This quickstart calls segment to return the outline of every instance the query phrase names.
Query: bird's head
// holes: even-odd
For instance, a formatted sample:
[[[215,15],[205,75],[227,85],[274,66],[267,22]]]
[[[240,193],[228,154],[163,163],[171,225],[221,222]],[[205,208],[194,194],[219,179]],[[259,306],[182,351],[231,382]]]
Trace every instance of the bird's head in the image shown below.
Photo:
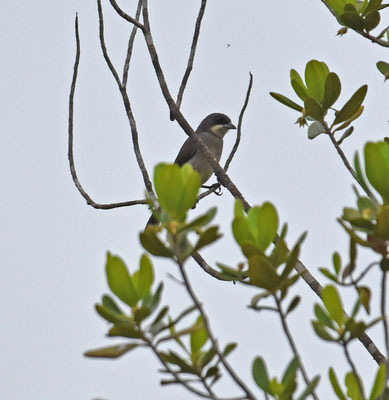
[[[236,129],[235,125],[231,123],[231,119],[227,115],[220,113],[214,113],[207,116],[200,124],[196,130],[197,133],[207,131],[211,132],[217,136],[223,138],[226,133],[231,129]]]

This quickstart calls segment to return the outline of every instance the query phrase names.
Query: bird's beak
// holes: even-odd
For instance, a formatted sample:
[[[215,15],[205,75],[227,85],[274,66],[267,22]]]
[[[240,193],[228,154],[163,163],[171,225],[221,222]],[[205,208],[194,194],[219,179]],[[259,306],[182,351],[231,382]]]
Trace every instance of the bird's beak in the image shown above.
[[[230,123],[226,124],[224,124],[224,127],[228,129],[236,129],[236,126],[234,124]]]

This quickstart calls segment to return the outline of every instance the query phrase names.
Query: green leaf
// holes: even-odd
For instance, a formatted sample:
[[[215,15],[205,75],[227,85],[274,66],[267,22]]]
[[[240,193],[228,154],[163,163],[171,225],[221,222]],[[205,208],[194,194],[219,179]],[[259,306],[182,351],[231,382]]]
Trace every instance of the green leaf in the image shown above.
[[[286,370],[283,375],[282,380],[282,384],[287,385],[291,380],[296,375],[299,364],[299,361],[297,357],[294,357],[289,364]]]
[[[385,377],[386,371],[386,364],[384,363],[380,365],[378,370],[376,376],[371,392],[369,399],[370,400],[377,400],[378,398],[382,393],[385,387],[386,379],[386,375]]]
[[[147,255],[143,254],[141,258],[139,270],[135,272],[132,278],[135,287],[140,299],[143,299],[146,294],[150,292],[150,289],[154,280],[154,273],[151,261]]]
[[[168,312],[169,308],[170,307],[166,306],[162,308],[156,317],[151,324],[152,327],[154,327],[158,325],[161,320],[165,317]]]
[[[317,376],[312,379],[307,387],[300,397],[299,396],[298,400],[305,400],[308,396],[312,394],[313,390],[314,391],[320,380],[320,376]]]
[[[146,307],[151,308],[149,309],[153,312],[158,306],[160,302],[161,295],[163,290],[163,282],[162,282],[158,285],[157,289],[153,295],[150,295],[144,298],[143,301],[143,305]]]
[[[382,197],[385,204],[389,204],[389,144],[385,142],[374,143],[370,142],[365,145],[365,166],[367,178],[371,184],[379,193]]]
[[[140,239],[141,243],[145,250],[146,250],[151,254],[155,256],[165,257],[170,258],[173,256],[173,252],[168,248],[165,245],[159,238],[157,235],[157,231],[152,227],[147,227],[145,231],[140,233]]]
[[[324,115],[324,111],[320,105],[314,98],[310,97],[308,97],[304,102],[304,106],[306,110],[307,114],[315,120],[320,121],[323,119]]]
[[[290,73],[290,77],[292,86],[296,93],[300,98],[303,101],[309,96],[308,91],[301,77],[297,71],[293,69],[291,69]]]
[[[366,31],[370,32],[372,30],[377,27],[380,22],[380,15],[378,11],[372,11],[367,13],[364,19],[364,24]]]
[[[107,308],[115,314],[124,315],[124,314],[122,311],[113,299],[108,295],[104,295],[102,298],[102,303],[105,308]]]
[[[132,307],[136,306],[139,299],[138,295],[134,286],[130,275],[125,264],[122,259],[117,256],[112,256],[108,251],[107,256],[106,273],[109,286],[113,293],[121,300],[125,303]]]
[[[247,220],[250,231],[256,243],[261,250],[265,251],[275,238],[277,232],[278,226],[278,217],[277,212],[274,206],[270,202],[266,202],[260,207],[253,207],[249,210]]]
[[[294,247],[290,253],[284,269],[281,275],[280,280],[285,280],[293,269],[297,263],[301,245],[305,239],[307,235],[307,232],[304,232],[300,237]]]
[[[127,321],[128,317],[120,313],[117,313],[106,307],[99,304],[95,304],[95,308],[97,313],[103,318],[109,322],[114,323],[121,321]]]
[[[359,299],[361,303],[364,307],[367,313],[370,314],[370,307],[371,295],[371,291],[369,287],[365,286],[359,286],[358,289]]]
[[[363,174],[362,171],[360,163],[359,156],[358,152],[356,152],[354,158],[355,171],[356,171],[358,179],[359,182],[365,191],[370,197],[371,193],[371,192],[367,184]]]
[[[335,392],[339,399],[340,400],[347,400],[345,395],[339,383],[335,372],[333,368],[331,367],[329,370],[329,377],[333,388]]]
[[[336,251],[333,255],[333,262],[334,268],[336,275],[339,275],[339,273],[341,269],[342,262],[340,254],[337,252]]]
[[[389,80],[389,63],[382,61],[378,61],[376,65],[378,69],[385,77],[385,82],[388,78]]]
[[[242,201],[238,198],[236,198],[234,208],[234,217],[245,217],[246,215]]]
[[[249,259],[249,270],[250,282],[254,285],[266,289],[270,291],[274,290],[280,282],[280,278],[277,274],[275,269],[265,256],[259,254],[254,256]]]
[[[354,127],[352,126],[346,130],[341,137],[337,142],[338,145],[341,145],[343,141],[353,133],[354,129]],[[352,122],[351,120],[350,123]]]
[[[254,238],[251,233],[250,231],[248,222],[246,217],[242,216],[239,216],[234,219],[232,226],[233,233],[235,238],[237,242],[241,247],[244,242],[254,242]]]
[[[308,131],[308,138],[312,140],[313,139],[318,136],[318,135],[327,133],[324,127],[321,122],[317,121],[315,121],[309,126]]]
[[[134,317],[135,321],[139,324],[149,316],[150,316],[151,312],[151,309],[147,307],[143,306],[141,308],[137,309],[134,313]]]
[[[331,329],[335,330],[334,324],[333,323],[330,317],[325,310],[323,310],[321,306],[319,304],[315,304],[314,308],[315,314],[319,322],[324,325],[330,328]]]
[[[376,235],[385,240],[389,240],[389,205],[387,205],[382,207],[378,215],[377,220],[376,231]]]
[[[204,214],[187,224],[182,227],[182,228],[178,229],[178,232],[188,231],[194,229],[202,227],[208,224],[215,216],[217,211],[217,207],[213,207]]]
[[[265,363],[261,357],[257,357],[254,361],[252,370],[254,379],[257,384],[264,392],[269,394],[273,394],[271,390],[270,383]]]
[[[365,27],[363,18],[357,13],[352,11],[348,11],[343,13],[337,19],[344,25],[350,28],[359,32],[362,32],[364,28]]]
[[[127,344],[123,344],[112,346],[96,349],[90,350],[84,353],[84,356],[88,357],[97,358],[117,358],[139,346],[139,344],[137,343],[129,343]]]
[[[155,169],[154,174],[154,182],[159,201],[162,208],[168,212],[171,217],[183,221],[186,213],[195,203],[197,198],[197,195],[201,185],[201,178],[199,173],[189,164],[180,167],[176,164],[158,164]]]
[[[367,93],[368,85],[364,85],[358,89],[352,96],[339,112],[336,113],[336,117],[333,124],[335,125],[343,122],[353,117],[357,113],[361,106],[364,100]]]
[[[286,315],[293,311],[298,305],[299,304],[301,300],[301,296],[297,295],[292,299],[292,300],[288,307],[286,311]]]
[[[364,15],[372,11],[378,11],[380,8],[382,1],[383,0],[370,0],[369,3],[364,11]]]
[[[169,351],[169,353],[159,352],[160,355],[164,360],[166,362],[177,365],[181,370],[183,372],[198,375],[198,370],[187,362],[176,353],[172,351]]]
[[[108,333],[109,336],[120,336],[124,337],[141,339],[143,336],[142,332],[138,329],[133,321],[130,321],[126,322],[119,322],[115,323]]]
[[[338,279],[337,276],[336,276],[330,272],[327,268],[322,268],[322,267],[318,269],[322,274],[332,281],[336,283],[338,283]]]
[[[281,103],[297,111],[301,112],[303,109],[303,107],[302,107],[285,96],[284,95],[273,92],[270,92],[270,95],[275,99]]]
[[[312,60],[307,63],[305,71],[305,79],[308,90],[309,96],[314,99],[317,103],[321,103],[323,99],[324,95],[325,87],[325,83],[328,72],[328,67],[323,63],[316,60]],[[314,118],[319,120],[322,118],[317,118],[310,114]],[[305,102],[308,100],[306,98]]]
[[[347,395],[353,400],[362,400],[365,398],[364,397],[361,393],[358,384],[357,379],[353,372],[350,372],[346,374],[345,382],[348,390],[347,391]]]
[[[345,4],[345,1],[343,0],[327,0],[327,4],[334,10],[336,14],[339,14],[343,12]]]
[[[238,344],[234,342],[227,344],[224,350],[223,351],[223,356],[226,357],[236,348]]]
[[[326,341],[336,341],[336,339],[332,337],[330,333],[327,330],[320,322],[316,321],[312,321],[312,325],[317,335],[321,338]]]
[[[198,354],[203,346],[204,346],[208,339],[208,333],[206,329],[205,328],[202,316],[200,316],[192,327],[197,328],[191,333],[190,337],[190,341],[191,349],[192,354]]]
[[[279,266],[287,261],[289,252],[284,240],[280,237],[278,237],[273,250],[271,254],[268,258],[269,260],[275,268],[279,267]]]
[[[334,286],[329,285],[324,288],[322,292],[322,299],[327,310],[332,318],[336,321],[339,326],[342,326],[344,322],[344,312],[342,304],[341,299],[337,290]]]
[[[206,246],[214,242],[220,238],[223,235],[218,232],[218,226],[213,226],[202,232],[199,239],[196,245],[194,250],[197,251]]]
[[[326,78],[325,85],[324,97],[322,102],[322,106],[324,110],[328,109],[335,103],[339,96],[341,92],[341,83],[339,78],[337,74],[332,72],[328,74]]]

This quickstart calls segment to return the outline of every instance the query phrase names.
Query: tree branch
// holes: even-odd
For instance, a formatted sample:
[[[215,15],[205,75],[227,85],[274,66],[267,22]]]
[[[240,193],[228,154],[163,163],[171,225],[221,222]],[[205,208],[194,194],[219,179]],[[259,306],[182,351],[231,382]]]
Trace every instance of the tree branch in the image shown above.
[[[184,74],[183,79],[178,92],[176,104],[178,109],[180,109],[183,97],[184,92],[191,72],[193,68],[193,64],[197,46],[201,25],[202,19],[206,8],[207,0],[201,0],[201,4],[198,16],[196,21],[194,34],[193,37],[188,61],[186,70]],[[173,122],[174,116],[172,112],[170,117]]]
[[[109,0],[112,6],[115,10],[121,17],[139,28],[143,31],[144,27],[137,19],[135,19],[124,12],[118,5],[115,0]]]
[[[138,27],[134,25],[129,39],[126,58],[124,65],[123,72],[122,85],[126,87],[127,86],[128,76],[129,66],[132,55],[133,48],[134,42]],[[135,19],[138,20],[140,16],[142,4],[142,0],[139,0],[138,3]]]
[[[292,335],[289,329],[288,325],[286,321],[286,316],[283,311],[280,301],[276,295],[273,296],[275,300],[278,312],[279,313],[282,326],[294,356],[298,359],[300,371],[307,386],[309,386],[310,382],[308,375],[302,362],[301,356],[298,351]],[[311,396],[316,400],[318,400],[316,393],[312,390]]]
[[[226,173],[232,160],[236,152],[240,142],[241,136],[241,131],[242,123],[245,111],[248,105],[249,100],[253,83],[253,76],[250,71],[249,75],[250,77],[249,84],[246,95],[245,101],[240,113],[238,121],[237,134],[235,143],[231,152],[224,166],[224,170]]]
[[[184,283],[185,281],[186,288],[193,302],[196,306],[200,313],[203,319],[204,325],[207,331],[212,344],[221,362],[231,377],[241,389],[246,393],[247,399],[254,400],[256,397],[252,394],[250,390],[234,371],[222,353],[219,347],[218,343],[211,330],[207,314],[205,312],[202,305],[194,292],[185,270],[182,264],[178,264]]]

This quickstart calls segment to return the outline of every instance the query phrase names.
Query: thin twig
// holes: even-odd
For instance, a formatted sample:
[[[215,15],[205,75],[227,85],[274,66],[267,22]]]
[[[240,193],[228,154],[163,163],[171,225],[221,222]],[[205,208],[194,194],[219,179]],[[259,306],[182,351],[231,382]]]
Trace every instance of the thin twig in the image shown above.
[[[366,399],[361,381],[355,365],[349,353],[347,343],[344,342],[343,345],[344,350],[346,358],[352,370],[357,381],[358,386],[362,399],[364,400]]]
[[[78,14],[75,20],[76,53],[76,55],[70,92],[69,99],[68,136],[68,157],[70,170],[73,181],[76,187],[87,203],[89,205],[96,209],[101,209],[105,210],[142,204],[148,204],[146,200],[138,200],[114,203],[106,204],[96,203],[87,193],[79,181],[75,166],[74,159],[73,142],[74,144],[74,98],[79,66],[81,53],[78,20]]]
[[[310,382],[308,375],[302,362],[301,356],[298,351],[292,335],[290,331],[286,320],[286,316],[282,308],[281,303],[277,296],[274,295],[275,302],[279,313],[282,326],[294,356],[296,357],[299,363],[299,368],[305,382],[308,387]],[[310,395],[316,400],[319,400],[316,394],[313,390]]]
[[[253,76],[250,71],[249,75],[250,75],[249,85],[247,90],[245,99],[244,104],[241,110],[238,121],[237,134],[235,143],[231,152],[227,159],[226,164],[225,162],[224,169],[226,173],[232,160],[238,148],[240,142],[241,136],[241,131],[242,123],[245,111],[248,105],[249,100],[253,83]]]
[[[197,46],[199,36],[200,32],[201,24],[204,14],[207,2],[207,0],[201,0],[201,4],[200,8],[195,25],[195,29],[193,37],[191,46],[190,53],[186,69],[178,92],[176,104],[178,109],[180,109],[183,97],[184,92],[191,72],[193,68],[193,64]],[[174,116],[172,112],[170,117],[173,122]]]
[[[132,55],[133,48],[134,42],[138,27],[134,25],[129,39],[127,51],[126,58],[123,69],[123,73],[122,84],[123,86],[127,86],[128,76],[129,66]],[[138,20],[140,16],[142,4],[142,0],[139,0],[138,3],[135,19]]]
[[[144,27],[137,19],[135,19],[124,12],[118,5],[115,0],[109,0],[112,6],[115,10],[121,17],[139,28],[143,31]]]
[[[380,264],[376,261],[375,261],[371,263],[361,272],[361,274],[357,277],[359,278],[354,279],[350,282],[346,283],[345,282],[341,282],[339,283],[343,286],[354,286],[358,284],[366,275],[370,270],[373,267]]]
[[[389,377],[389,335],[388,318],[386,310],[386,304],[387,298],[386,300],[387,281],[386,283],[387,277],[387,271],[384,270],[382,274],[381,293],[381,312],[383,321],[384,333],[384,339],[386,350],[386,383],[385,387],[388,387]]]
[[[196,306],[200,313],[202,317],[204,325],[207,331],[212,344],[221,362],[231,377],[236,383],[245,393],[248,399],[254,400],[255,397],[250,390],[246,385],[240,378],[232,368],[222,353],[219,347],[218,343],[211,330],[209,321],[204,309],[202,305],[194,292],[185,270],[182,264],[178,264],[181,274],[186,286],[188,292],[193,302]]]
[[[198,252],[192,254],[192,257],[204,271],[213,277],[219,280],[226,281],[231,281],[231,279],[228,279],[222,276],[218,271],[214,269],[210,266],[208,264]]]
[[[138,165],[141,171],[145,186],[149,196],[153,203],[155,203],[155,196],[149,176],[140,150],[138,137],[138,133],[134,116],[132,111],[131,104],[126,89],[122,84],[118,74],[114,66],[109,57],[105,43],[104,32],[104,21],[101,0],[97,0],[99,19],[99,30],[100,42],[104,58],[117,84],[121,94],[129,123],[130,125],[132,136],[133,146]]]
[[[343,151],[337,141],[334,134],[328,126],[327,122],[323,122],[323,125],[329,137],[335,148],[342,160],[346,168],[350,173],[355,180],[366,193],[367,195],[377,202],[377,200],[374,195],[369,191],[367,191],[359,180],[357,174],[351,165]]]

